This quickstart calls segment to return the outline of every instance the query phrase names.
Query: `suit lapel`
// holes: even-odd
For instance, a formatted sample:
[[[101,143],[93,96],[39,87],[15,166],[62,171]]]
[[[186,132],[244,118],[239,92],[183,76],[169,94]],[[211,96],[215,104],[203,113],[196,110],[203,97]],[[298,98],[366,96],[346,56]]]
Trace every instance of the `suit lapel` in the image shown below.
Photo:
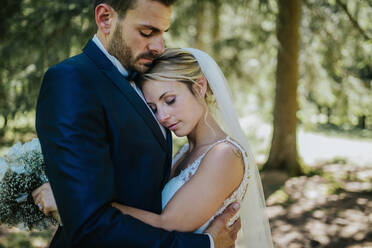
[[[172,145],[173,147],[172,140],[172,135],[170,131],[168,129],[166,133],[167,138],[168,150],[169,150],[166,168],[164,172],[164,177],[165,179],[163,183],[163,188],[165,185],[168,181],[170,176],[172,161]]]
[[[136,110],[141,116],[153,133],[165,151],[168,150],[167,146],[166,141],[158,125],[146,104],[140,97],[127,80],[120,74],[116,68],[112,70],[102,70],[111,80],[111,82],[115,84]]]
[[[110,80],[120,91],[132,105],[143,119],[154,135],[159,142],[161,146],[165,151],[169,150],[165,139],[162,133],[158,124],[155,120],[149,109],[146,104],[133,88],[130,84],[120,73],[117,69],[111,62],[100,50],[91,39],[86,46],[83,51],[96,63],[99,68]]]

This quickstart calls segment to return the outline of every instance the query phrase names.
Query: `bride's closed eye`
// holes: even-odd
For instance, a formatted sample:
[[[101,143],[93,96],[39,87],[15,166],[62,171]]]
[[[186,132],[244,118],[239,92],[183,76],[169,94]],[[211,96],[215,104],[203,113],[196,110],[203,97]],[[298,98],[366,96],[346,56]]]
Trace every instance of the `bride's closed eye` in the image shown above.
[[[177,98],[173,96],[171,97],[166,98],[165,102],[169,105],[173,104],[174,102],[175,104],[176,99]]]
[[[171,105],[176,102],[176,96],[169,96],[164,98],[163,98],[165,103],[168,105]],[[156,114],[157,110],[157,108],[155,104],[153,103],[147,102],[147,103],[150,107],[154,114]]]

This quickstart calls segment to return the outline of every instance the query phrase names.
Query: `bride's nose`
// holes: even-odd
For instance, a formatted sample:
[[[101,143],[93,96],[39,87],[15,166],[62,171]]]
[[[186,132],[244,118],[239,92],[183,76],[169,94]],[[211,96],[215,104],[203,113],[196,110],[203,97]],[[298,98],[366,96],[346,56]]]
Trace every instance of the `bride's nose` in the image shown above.
[[[157,117],[159,121],[163,123],[167,121],[170,117],[170,115],[166,112],[159,109],[158,112],[158,113]]]

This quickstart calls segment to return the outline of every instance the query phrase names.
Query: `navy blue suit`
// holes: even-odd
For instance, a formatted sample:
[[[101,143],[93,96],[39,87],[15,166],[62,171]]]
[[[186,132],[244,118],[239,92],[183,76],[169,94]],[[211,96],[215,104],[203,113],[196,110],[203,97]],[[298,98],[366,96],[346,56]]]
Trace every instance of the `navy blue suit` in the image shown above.
[[[59,228],[51,243],[51,247],[87,247],[91,248],[122,247],[201,247],[209,248],[210,244],[208,236],[199,234],[170,232],[150,226],[122,213],[109,205],[113,201],[161,214],[161,191],[169,177],[171,158],[171,138],[168,130],[168,143],[146,105],[127,81],[93,42],[89,41],[81,54],[66,60],[50,68],[45,74],[39,96],[36,117],[36,126],[46,164],[46,169],[61,217],[63,226]]]

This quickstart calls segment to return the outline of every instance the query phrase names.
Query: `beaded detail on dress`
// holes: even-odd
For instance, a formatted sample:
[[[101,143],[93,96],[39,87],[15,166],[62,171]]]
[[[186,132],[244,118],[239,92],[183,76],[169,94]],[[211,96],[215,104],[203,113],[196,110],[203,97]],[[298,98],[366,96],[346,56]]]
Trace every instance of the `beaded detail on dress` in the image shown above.
[[[195,174],[198,169],[201,162],[205,155],[215,146],[220,143],[225,142],[230,143],[239,149],[242,155],[244,163],[244,173],[243,178],[238,188],[226,199],[221,207],[211,219],[209,220],[195,232],[198,233],[202,233],[213,219],[224,211],[227,206],[233,202],[237,201],[240,202],[243,200],[248,184],[249,175],[248,164],[248,159],[247,154],[243,148],[236,142],[227,136],[225,139],[216,142],[208,147],[206,151],[195,160],[192,164],[188,166],[180,172],[177,176],[172,178],[165,186],[162,193],[163,210],[168,202],[178,190],[180,188]],[[176,164],[177,162],[187,151],[189,147],[189,144],[185,144],[175,156],[173,160],[172,166]],[[229,221],[228,225],[231,225],[237,219],[239,214],[237,214]]]

